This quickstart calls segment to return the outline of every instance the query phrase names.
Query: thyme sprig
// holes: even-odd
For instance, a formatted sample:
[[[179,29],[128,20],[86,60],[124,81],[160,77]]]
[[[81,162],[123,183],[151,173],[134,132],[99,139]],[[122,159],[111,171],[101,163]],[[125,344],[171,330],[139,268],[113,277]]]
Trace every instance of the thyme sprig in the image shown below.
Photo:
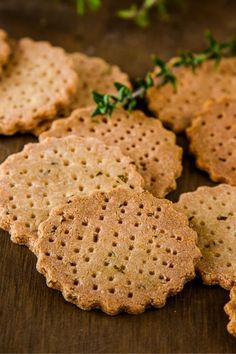
[[[160,78],[159,86],[164,86],[169,83],[173,86],[173,87],[176,92],[177,86],[177,81],[176,77],[173,73],[171,69],[166,62],[165,62],[158,57],[157,56],[153,56],[153,61],[156,68],[159,68],[159,70],[157,74],[155,75]]]
[[[206,35],[208,45],[206,49],[198,53],[194,53],[190,51],[186,51],[180,52],[178,57],[174,61],[171,66],[160,58],[156,56],[153,57],[153,61],[156,68],[158,68],[156,75],[157,78],[159,78],[157,86],[164,86],[168,84],[171,84],[174,90],[177,91],[177,79],[173,72],[172,67],[191,67],[194,72],[202,63],[208,60],[214,60],[217,66],[222,58],[222,57],[236,55],[236,41],[235,39],[223,42],[218,42],[209,31]],[[139,100],[144,98],[147,90],[155,84],[153,78],[149,72],[145,78],[137,81],[133,91],[125,85],[117,82],[114,84],[117,91],[117,96],[108,94],[102,94],[95,92],[92,93],[94,101],[98,105],[92,115],[93,117],[100,114],[106,114],[111,115],[116,106],[120,106],[130,111],[136,108]]]
[[[170,18],[169,11],[169,6],[173,0],[142,0],[142,2],[138,0],[133,0],[133,1],[130,7],[117,11],[117,16],[123,19],[132,21],[140,27],[147,27],[150,23],[150,17],[151,13],[155,11],[161,20],[167,20]],[[96,11],[102,6],[103,2],[102,0],[71,0],[75,3],[77,12],[80,15],[84,15],[87,9],[92,11]],[[185,0],[175,0],[178,7],[183,7]]]
[[[194,70],[204,62],[211,59],[215,61],[218,65],[222,57],[236,55],[236,41],[235,39],[227,41],[222,42],[218,42],[212,35],[209,31],[206,34],[206,38],[208,43],[208,47],[204,50],[198,53],[194,53],[190,51],[183,51],[179,53],[179,56],[173,65],[175,67],[179,67],[183,66],[187,67],[189,66]]]
[[[101,94],[97,92],[93,91],[92,94],[94,100],[96,104],[96,108],[92,114],[92,117],[96,116],[100,114],[108,114],[110,117],[113,111],[118,105],[129,111],[131,111],[136,107],[138,102],[137,100],[144,97],[147,89],[153,85],[153,80],[149,73],[145,78],[137,81],[136,85],[137,89],[133,91],[128,87],[118,82],[117,81],[114,85],[117,91],[117,96],[109,94]]]
[[[133,4],[127,9],[121,10],[117,12],[118,16],[124,19],[129,20],[133,20],[138,26],[143,27],[147,27],[150,23],[150,14],[151,10],[156,9],[161,19],[166,20],[169,18],[169,15],[167,7],[167,0],[144,0],[140,6],[136,5],[138,4]]]

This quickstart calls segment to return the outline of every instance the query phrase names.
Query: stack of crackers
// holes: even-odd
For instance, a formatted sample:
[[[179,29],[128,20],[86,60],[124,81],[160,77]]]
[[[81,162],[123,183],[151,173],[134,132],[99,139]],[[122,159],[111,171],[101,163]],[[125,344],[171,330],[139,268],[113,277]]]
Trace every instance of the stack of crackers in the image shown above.
[[[141,111],[128,112],[121,108],[115,110],[111,117],[101,115],[92,120],[91,113],[94,109],[91,91],[114,94],[114,83],[119,82],[131,88],[128,74],[98,58],[90,58],[80,53],[70,54],[46,42],[37,42],[27,38],[11,41],[5,32],[0,31],[0,133],[4,135],[29,132],[38,136],[40,142],[26,145],[22,151],[7,158],[0,167],[0,227],[10,233],[12,242],[27,246],[37,257],[37,270],[45,276],[48,286],[60,290],[65,299],[85,310],[98,308],[111,315],[124,311],[133,314],[141,313],[148,307],[160,307],[165,304],[167,297],[181,291],[185,283],[194,278],[196,269],[205,284],[217,284],[231,291],[231,299],[225,308],[230,317],[229,331],[236,335],[236,316],[235,312],[236,294],[236,262],[235,258],[236,246],[236,158],[236,104],[232,95],[218,99],[226,84],[230,94],[236,84],[234,59],[223,59],[220,68],[216,69],[209,62],[197,70],[193,88],[191,73],[187,68],[179,70],[180,89],[177,94],[169,88],[151,88],[147,95],[150,108],[159,119],[148,117]],[[182,150],[176,143],[176,133],[186,128],[191,141],[191,150],[197,157],[197,166],[207,170],[213,180],[227,182],[214,188],[202,187],[195,192],[183,194],[175,205],[164,197],[176,187],[176,180],[182,173]],[[209,77],[208,86],[205,91],[199,90],[206,72]],[[173,132],[165,128],[162,123],[172,128]]]

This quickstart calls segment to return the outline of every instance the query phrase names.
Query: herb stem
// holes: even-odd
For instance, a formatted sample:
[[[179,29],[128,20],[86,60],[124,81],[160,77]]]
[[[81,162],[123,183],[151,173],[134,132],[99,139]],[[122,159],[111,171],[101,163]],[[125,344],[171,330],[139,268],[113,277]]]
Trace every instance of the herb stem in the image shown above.
[[[132,93],[132,98],[136,98],[143,97],[143,95],[144,95],[146,91],[144,87],[141,87],[139,88]]]
[[[171,84],[175,92],[177,89],[177,79],[172,70],[172,68],[179,67],[191,67],[193,71],[194,71],[205,62],[209,60],[214,60],[217,65],[224,56],[231,56],[236,54],[236,43],[235,39],[224,42],[217,42],[215,38],[208,31],[207,35],[208,47],[204,50],[198,53],[194,53],[190,51],[181,52],[177,58],[171,66],[167,63],[158,57],[154,57],[153,59],[155,66],[159,69],[155,76],[159,79],[158,86],[163,86],[167,84]],[[111,115],[116,106],[120,106],[130,111],[136,107],[139,99],[145,96],[147,89],[155,85],[152,74],[148,73],[144,79],[137,81],[135,90],[132,90],[126,86],[117,82],[114,84],[117,91],[117,96],[106,94],[101,94],[93,91],[93,97],[97,106],[95,110],[92,114],[93,117],[99,114],[107,114]],[[150,0],[148,5],[156,3],[154,1]]]

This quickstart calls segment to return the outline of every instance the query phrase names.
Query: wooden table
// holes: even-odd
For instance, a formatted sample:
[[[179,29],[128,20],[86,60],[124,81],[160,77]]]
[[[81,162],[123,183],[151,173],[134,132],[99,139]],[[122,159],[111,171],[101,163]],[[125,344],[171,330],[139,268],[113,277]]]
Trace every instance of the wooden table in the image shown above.
[[[187,284],[181,293],[169,299],[166,306],[160,310],[149,310],[140,316],[123,315],[109,317],[99,311],[85,312],[64,301],[60,293],[47,288],[45,280],[35,269],[36,258],[27,248],[14,245],[6,232],[1,232],[0,243],[0,352],[34,353],[32,352],[60,353],[85,352],[108,353],[175,352],[180,353],[221,352],[236,352],[236,341],[226,331],[227,317],[222,308],[228,300],[228,292],[216,286],[212,287],[203,286],[199,279]],[[6,28],[13,37],[30,36],[36,39],[46,39],[57,45],[63,46],[69,51],[80,50],[91,55],[97,55],[119,65],[133,77],[142,76],[151,67],[150,54],[157,53],[167,58],[175,54],[177,49],[201,49],[203,45],[203,31],[209,27],[220,40],[236,34],[236,2],[224,0],[206,1],[207,0],[190,1],[188,9],[175,16],[171,23],[160,23],[154,16],[152,26],[144,31],[129,23],[124,22],[112,16],[118,3],[127,7],[128,1],[105,1],[104,9],[97,14],[88,14],[82,20],[74,14],[73,9],[56,1],[10,0],[0,0],[0,27]],[[193,160],[186,151],[186,142],[184,137],[178,137],[179,144],[185,146],[184,171],[182,176],[178,181],[178,190],[170,195],[170,199],[176,201],[181,192],[193,190],[198,186],[211,183],[206,174],[202,173],[195,168]],[[21,150],[24,144],[34,139],[30,136],[16,136],[8,138],[0,137],[0,162],[10,154]]]

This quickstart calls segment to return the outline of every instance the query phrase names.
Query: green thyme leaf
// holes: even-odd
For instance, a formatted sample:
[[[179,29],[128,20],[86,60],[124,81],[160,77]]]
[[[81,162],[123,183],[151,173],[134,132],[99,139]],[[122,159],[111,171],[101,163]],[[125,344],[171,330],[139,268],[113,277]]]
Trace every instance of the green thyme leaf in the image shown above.
[[[138,8],[137,10],[137,5],[133,4],[130,8],[118,11],[117,13],[118,17],[125,19],[129,19],[127,20],[133,19],[137,16]]]
[[[161,80],[160,85],[163,86],[169,83],[173,86],[174,90],[176,90],[177,82],[175,75],[172,72],[167,63],[166,63],[158,57],[154,55],[153,59],[155,66],[159,68],[160,70],[158,74],[156,76],[161,78]]]
[[[106,114],[111,115],[114,109],[116,104],[117,98],[112,96],[113,95],[106,94],[104,95],[93,91],[92,94],[94,100],[97,105],[97,106],[93,113],[92,112],[92,117],[96,116],[100,114]]]
[[[76,4],[76,9],[78,14],[80,15],[84,15],[86,6],[88,6],[91,11],[97,11],[101,5],[101,0],[75,0]]]
[[[120,17],[127,20],[132,20],[139,26],[143,28],[147,27],[148,26],[150,22],[149,17],[150,19],[150,14],[153,9],[156,9],[160,18],[164,20],[165,20],[169,17],[168,13],[167,4],[167,0],[143,0],[143,1],[138,7],[136,4],[132,4],[129,8],[123,10],[119,10],[117,13],[118,17]]]
[[[94,100],[97,105],[97,106],[93,113],[92,112],[92,117],[94,117],[100,114],[107,114],[111,117],[113,110],[117,107],[115,106],[119,105],[126,109],[130,111],[134,109],[135,108],[137,104],[137,100],[135,96],[135,92],[133,92],[126,86],[118,82],[117,81],[114,85],[117,91],[117,96],[106,94],[101,94],[96,92],[92,92],[92,95]]]
[[[169,15],[169,3],[173,2],[173,0],[133,0],[130,6],[126,9],[122,9],[117,12],[117,16],[123,19],[127,20],[131,20],[139,26],[144,28],[148,26],[150,21],[149,20],[151,14],[153,10],[157,10],[156,11],[158,15],[161,20],[168,20],[170,16]],[[96,11],[103,5],[103,0],[66,0],[71,2],[72,1],[76,4],[77,13],[80,15],[84,15],[85,12],[88,7],[92,11]],[[179,8],[183,7],[185,0],[174,0]]]
[[[137,79],[136,82],[136,86],[139,88],[143,88],[144,90],[148,89],[148,88],[153,86],[154,83],[152,77],[150,73],[148,73],[144,79]]]
[[[149,13],[145,10],[141,10],[143,11],[139,11],[137,15],[134,20],[135,20],[135,23],[139,26],[144,28],[148,26],[149,26],[150,21],[149,20]]]
[[[144,0],[143,6],[146,8],[150,8],[158,2],[155,0]]]
[[[88,0],[88,4],[91,11],[96,11],[100,8],[101,4],[101,0]]]
[[[77,12],[79,15],[83,15],[85,11],[85,0],[76,0],[76,8]]]
[[[195,71],[195,69],[205,61],[206,61],[206,54],[202,53],[196,54],[191,53],[193,52],[188,51],[183,52],[185,51],[179,53],[179,56],[177,60],[174,64],[173,66],[176,67],[186,66],[185,67],[191,66],[193,71]]]
[[[166,0],[159,0],[157,4],[157,8],[160,18],[165,21],[169,20],[170,17],[168,11],[167,7],[167,3]]]
[[[117,90],[118,94],[117,98],[118,100],[118,102],[122,102],[126,97],[131,97],[132,93],[132,91],[126,86],[118,82],[115,82],[114,85]]]

